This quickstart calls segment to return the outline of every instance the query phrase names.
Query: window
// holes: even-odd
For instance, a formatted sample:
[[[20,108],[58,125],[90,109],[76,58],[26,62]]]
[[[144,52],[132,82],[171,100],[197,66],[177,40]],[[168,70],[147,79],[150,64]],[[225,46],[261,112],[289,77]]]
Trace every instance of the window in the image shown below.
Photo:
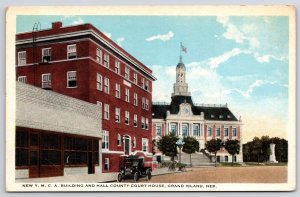
[[[134,93],[134,105],[137,106],[138,106],[138,97],[137,93]]]
[[[68,59],[73,59],[77,57],[76,44],[72,44],[74,45],[68,45],[67,47],[67,51]]]
[[[103,130],[102,146],[102,149],[107,150],[109,150],[109,131]]]
[[[115,122],[120,123],[120,108],[115,108]]]
[[[136,138],[134,136],[133,141],[133,148],[136,148]]]
[[[145,84],[145,79],[144,78],[140,79],[142,80],[142,88],[144,88]]]
[[[109,171],[109,158],[104,158],[104,170]]]
[[[121,62],[117,61],[115,63],[115,72],[118,74],[120,74],[120,63]]]
[[[137,73],[134,73],[134,83],[137,84],[138,80]]]
[[[227,137],[228,137],[229,134],[228,129],[229,128],[224,128],[224,136]]]
[[[114,95],[118,98],[120,98],[121,93],[120,92],[120,84],[116,83],[116,95]]]
[[[26,51],[20,51],[22,52],[18,52],[18,66],[26,65]]]
[[[226,156],[224,158],[226,163],[227,161],[228,163],[228,156]]]
[[[129,90],[127,87],[125,90],[125,100],[126,102],[130,102],[130,99]]]
[[[162,129],[161,125],[157,125],[156,128],[156,136],[162,136]]]
[[[208,136],[211,137],[212,135],[212,128],[210,127],[208,127]]]
[[[18,131],[16,133],[16,146],[15,165],[18,166],[28,166],[29,164],[29,142],[29,136],[28,132]]]
[[[237,128],[233,128],[232,135],[234,137],[238,136],[237,135]]]
[[[148,110],[149,110],[149,100],[147,99],[145,99],[146,103],[145,101],[145,109]]]
[[[42,61],[43,63],[47,63],[51,61],[51,48],[43,48],[42,51]]]
[[[51,73],[45,73],[47,74],[42,74],[42,88],[47,89],[51,89]]]
[[[220,135],[220,128],[216,128],[216,136],[219,137]]]
[[[199,124],[193,124],[193,135],[196,136],[200,136],[200,128]]]
[[[122,135],[118,134],[117,145],[120,146],[121,146],[122,142],[121,136]]]
[[[67,74],[67,84],[68,82],[67,86],[68,88],[77,87],[77,72],[75,71],[68,71]]]
[[[189,129],[188,124],[182,124],[182,135],[183,137],[188,136],[189,136]]]
[[[141,119],[141,126],[143,130],[145,127],[145,118],[143,116]]]
[[[104,78],[104,92],[108,94],[110,93],[110,83],[109,78]]]
[[[142,109],[145,109],[146,108],[145,103],[146,105],[145,98],[146,97],[142,97]]]
[[[232,157],[233,161],[233,162],[237,162],[237,157],[235,156]]]
[[[171,123],[171,134],[176,135],[177,135],[177,124],[175,123]]]
[[[128,125],[129,125],[130,117],[130,115],[128,111],[125,111],[125,124]]]
[[[143,152],[148,152],[148,139],[146,138],[142,138],[142,146]]]
[[[103,89],[103,79],[102,74],[101,76],[98,72],[97,74],[97,90],[102,91]]]
[[[27,83],[27,76],[18,76],[17,80],[18,82]]]
[[[137,127],[138,123],[138,121],[137,114],[134,114],[134,127]]]
[[[145,90],[149,90],[149,81],[146,80],[145,87],[144,86]]]
[[[104,119],[109,120],[110,119],[109,116],[110,116],[109,113],[109,105],[108,104],[104,104]]]
[[[127,65],[125,68],[125,78],[129,80],[130,78],[130,69]]]
[[[104,56],[104,66],[108,68],[109,68],[109,54],[105,53]]]
[[[144,119],[146,120],[145,126],[145,130],[146,128],[148,131],[149,127],[149,122],[148,118]]]
[[[97,48],[96,53],[96,61],[101,64],[102,64],[102,50],[99,48]]]

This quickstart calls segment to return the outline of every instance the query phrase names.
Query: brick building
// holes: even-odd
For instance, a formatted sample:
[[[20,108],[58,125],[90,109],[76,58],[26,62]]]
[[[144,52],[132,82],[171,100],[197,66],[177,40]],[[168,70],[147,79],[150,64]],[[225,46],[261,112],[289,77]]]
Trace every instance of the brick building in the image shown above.
[[[152,138],[150,129],[152,124],[152,116],[151,112],[152,98],[152,82],[156,78],[152,75],[152,71],[103,34],[91,24],[85,24],[73,26],[63,27],[61,22],[55,22],[50,29],[21,33],[16,35],[16,80],[20,81],[96,104],[101,106],[103,111],[102,124],[103,131],[102,156],[103,172],[118,171],[120,162],[122,156],[144,152],[148,157],[146,163],[152,161],[152,155],[150,154],[152,147],[151,140]]]
[[[194,136],[198,141],[200,146],[200,150],[205,148],[205,143],[209,140],[219,138],[225,141],[228,139],[234,139],[241,140],[241,135],[242,123],[241,119],[237,119],[229,109],[227,105],[218,105],[214,104],[210,105],[200,105],[193,102],[191,94],[188,90],[188,84],[186,81],[186,68],[180,57],[180,61],[176,67],[176,81],[174,84],[174,91],[171,96],[171,103],[152,103],[153,120],[152,118],[153,126],[152,130],[153,139],[158,140],[162,136],[172,133],[181,138],[188,136]],[[242,162],[242,152],[233,158],[222,148],[217,155],[217,160],[220,162],[228,162],[233,160],[236,162]],[[161,157],[161,153],[156,149],[157,157]]]
[[[16,153],[15,161],[16,169],[15,173],[16,179],[41,177],[64,176],[79,174],[86,174],[101,173],[101,140],[102,136],[101,125],[101,114],[96,105],[94,104],[53,92],[44,90],[21,82],[17,82],[16,87],[16,145],[15,149]]]

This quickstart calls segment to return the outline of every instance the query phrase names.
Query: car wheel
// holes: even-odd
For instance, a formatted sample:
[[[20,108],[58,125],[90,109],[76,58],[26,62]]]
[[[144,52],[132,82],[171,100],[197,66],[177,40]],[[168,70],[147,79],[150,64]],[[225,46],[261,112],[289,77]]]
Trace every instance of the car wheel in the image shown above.
[[[122,181],[123,176],[120,172],[117,177],[117,181],[120,182]]]
[[[140,173],[136,172],[134,174],[134,181],[137,182],[138,182],[139,178],[139,174]]]
[[[147,174],[147,180],[151,180],[152,175],[150,170],[148,170],[146,176]]]

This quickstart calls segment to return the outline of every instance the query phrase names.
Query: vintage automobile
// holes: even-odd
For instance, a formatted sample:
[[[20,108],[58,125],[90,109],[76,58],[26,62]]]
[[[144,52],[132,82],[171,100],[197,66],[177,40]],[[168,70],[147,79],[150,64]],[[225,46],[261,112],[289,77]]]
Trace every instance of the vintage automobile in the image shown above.
[[[121,166],[120,170],[118,174],[117,181],[120,182],[125,179],[132,178],[133,178],[136,183],[141,177],[146,177],[148,181],[149,179],[150,181],[152,174],[151,176],[152,171],[151,167],[148,167],[144,166],[144,159],[137,156],[136,156],[130,155],[132,156],[125,157]]]

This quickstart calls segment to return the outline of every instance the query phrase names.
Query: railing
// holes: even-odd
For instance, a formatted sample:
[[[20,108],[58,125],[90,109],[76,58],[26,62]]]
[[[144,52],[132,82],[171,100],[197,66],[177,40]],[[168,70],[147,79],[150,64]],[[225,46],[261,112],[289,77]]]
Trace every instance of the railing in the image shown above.
[[[170,105],[170,103],[168,102],[152,102],[152,105]]]
[[[201,104],[195,103],[197,104],[193,104],[196,106],[203,107],[228,107],[228,106],[227,102],[226,104]]]

